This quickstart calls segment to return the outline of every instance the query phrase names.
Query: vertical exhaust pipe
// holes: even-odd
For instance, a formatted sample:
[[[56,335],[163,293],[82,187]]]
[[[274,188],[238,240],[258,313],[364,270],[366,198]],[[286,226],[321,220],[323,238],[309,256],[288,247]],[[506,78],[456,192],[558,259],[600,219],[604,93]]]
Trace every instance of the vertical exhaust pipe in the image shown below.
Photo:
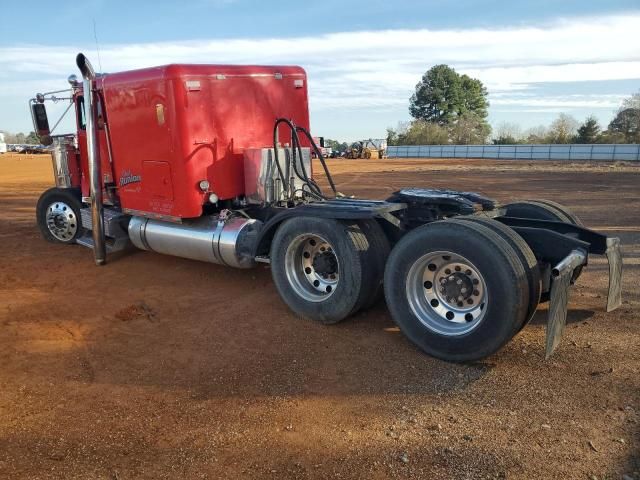
[[[103,216],[103,201],[102,176],[97,134],[97,115],[96,104],[93,91],[93,83],[96,77],[95,72],[90,62],[83,54],[79,53],[76,58],[76,63],[82,74],[83,80],[84,104],[89,172],[92,222],[92,234],[94,246],[94,256],[96,265],[103,265],[106,261],[106,251]]]

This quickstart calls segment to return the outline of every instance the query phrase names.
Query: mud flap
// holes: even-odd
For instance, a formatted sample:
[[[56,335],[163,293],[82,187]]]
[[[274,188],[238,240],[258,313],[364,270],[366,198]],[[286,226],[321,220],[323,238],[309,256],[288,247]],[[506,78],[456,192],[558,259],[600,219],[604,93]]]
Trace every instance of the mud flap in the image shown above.
[[[620,247],[620,239],[613,237],[609,237],[607,240],[607,247],[606,254],[609,265],[609,287],[607,299],[607,304],[606,311],[610,312],[622,305],[621,294],[622,262]]]
[[[546,351],[545,358],[549,358],[560,342],[566,323],[568,298],[571,282],[575,269],[585,264],[588,255],[583,250],[575,249],[552,269],[552,281],[550,295],[550,299],[548,320],[546,330]]]

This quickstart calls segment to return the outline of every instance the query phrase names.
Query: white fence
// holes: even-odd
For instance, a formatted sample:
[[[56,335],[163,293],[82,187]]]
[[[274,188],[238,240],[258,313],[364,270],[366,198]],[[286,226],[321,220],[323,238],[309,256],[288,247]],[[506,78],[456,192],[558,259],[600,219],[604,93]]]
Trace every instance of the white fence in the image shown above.
[[[614,161],[640,161],[640,145],[636,144],[555,144],[551,145],[429,145],[389,146],[387,152],[388,158],[462,158],[536,160],[591,160]]]

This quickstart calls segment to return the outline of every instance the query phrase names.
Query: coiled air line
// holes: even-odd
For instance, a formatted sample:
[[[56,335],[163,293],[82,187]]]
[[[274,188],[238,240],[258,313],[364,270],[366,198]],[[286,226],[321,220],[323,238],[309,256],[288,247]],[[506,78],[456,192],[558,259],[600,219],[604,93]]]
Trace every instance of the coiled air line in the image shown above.
[[[335,198],[339,195],[336,188],[323,156],[321,152],[306,128],[295,125],[291,120],[284,118],[278,118],[275,123],[273,132],[274,158],[278,173],[283,185],[283,191],[290,192],[290,186],[279,160],[278,147],[278,128],[281,123],[287,124],[291,132],[291,146],[292,156],[291,163],[293,171],[298,178],[306,185],[308,193],[320,199],[325,200],[329,198],[323,194],[322,190],[316,182],[309,177],[304,164],[301,146],[298,132],[302,132],[306,137],[321,163],[330,186]],[[300,171],[298,168],[298,162],[295,160],[297,155],[300,159]]]

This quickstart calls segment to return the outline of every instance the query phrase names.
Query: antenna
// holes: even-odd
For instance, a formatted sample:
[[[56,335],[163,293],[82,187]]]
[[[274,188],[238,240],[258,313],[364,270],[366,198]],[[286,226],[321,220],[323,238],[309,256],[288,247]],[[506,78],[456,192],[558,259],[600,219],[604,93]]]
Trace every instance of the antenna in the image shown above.
[[[95,39],[97,53],[98,59],[99,68],[100,72],[103,72],[101,63],[100,50],[98,41],[96,23],[95,18],[92,19],[93,23],[94,40]]]

